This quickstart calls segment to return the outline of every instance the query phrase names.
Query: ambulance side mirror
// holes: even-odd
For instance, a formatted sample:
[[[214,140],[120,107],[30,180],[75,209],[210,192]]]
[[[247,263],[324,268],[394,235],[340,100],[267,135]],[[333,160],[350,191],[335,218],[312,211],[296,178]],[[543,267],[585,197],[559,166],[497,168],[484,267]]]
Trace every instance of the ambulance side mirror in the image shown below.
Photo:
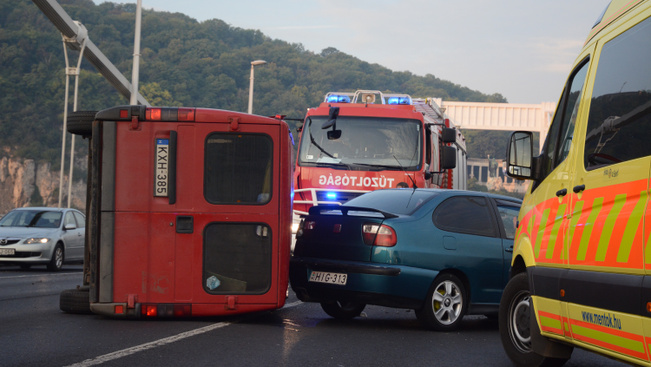
[[[517,131],[511,134],[510,142],[507,148],[507,166],[506,170],[508,175],[514,178],[521,179],[532,179],[534,171],[533,162],[533,133],[526,131]]]

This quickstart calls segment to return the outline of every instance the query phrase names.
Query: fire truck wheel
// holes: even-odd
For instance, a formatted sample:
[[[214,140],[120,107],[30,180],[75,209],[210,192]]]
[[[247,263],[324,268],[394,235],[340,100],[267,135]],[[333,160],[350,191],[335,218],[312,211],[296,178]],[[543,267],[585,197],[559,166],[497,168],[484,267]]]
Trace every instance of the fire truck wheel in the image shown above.
[[[545,357],[535,352],[532,347],[532,338],[537,330],[531,330],[531,296],[526,272],[516,275],[509,281],[504,290],[499,311],[499,328],[501,340],[506,353],[516,366],[562,366],[569,358],[559,358]]]
[[[442,331],[449,331],[457,329],[466,312],[467,304],[467,295],[463,282],[453,274],[443,273],[436,277],[428,293],[427,297],[423,306],[420,310],[416,310],[416,315],[419,321],[426,327],[433,330]]]
[[[345,301],[335,301],[333,302],[322,302],[321,305],[322,309],[330,316],[337,319],[351,319],[355,317],[359,316],[364,309],[366,305],[358,303]]]
[[[69,113],[67,120],[67,128],[68,132],[85,137],[89,137],[92,132],[92,122],[94,121],[97,111],[77,111]]]
[[[60,309],[66,313],[77,314],[91,314],[89,298],[89,289],[86,287],[78,287],[80,288],[64,290],[60,293]]]

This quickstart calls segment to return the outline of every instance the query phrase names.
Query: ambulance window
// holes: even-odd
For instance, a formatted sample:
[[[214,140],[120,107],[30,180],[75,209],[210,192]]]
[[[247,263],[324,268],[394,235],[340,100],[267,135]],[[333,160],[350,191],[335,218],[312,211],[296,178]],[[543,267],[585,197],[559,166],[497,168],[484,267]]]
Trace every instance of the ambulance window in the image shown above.
[[[580,104],[580,99],[585,82],[588,66],[588,62],[586,59],[575,72],[570,79],[563,94],[552,123],[543,151],[543,166],[541,171],[543,179],[561,163],[564,161],[569,152],[573,138],[576,117]]]
[[[595,79],[586,136],[584,163],[587,170],[651,155],[651,114],[651,69],[648,65],[651,61],[651,19],[650,17],[604,45],[600,57]]]
[[[209,203],[216,204],[265,204],[271,200],[271,195],[273,168],[273,141],[268,135],[260,134],[220,133],[212,133],[206,138],[205,149],[204,180],[204,196]]]

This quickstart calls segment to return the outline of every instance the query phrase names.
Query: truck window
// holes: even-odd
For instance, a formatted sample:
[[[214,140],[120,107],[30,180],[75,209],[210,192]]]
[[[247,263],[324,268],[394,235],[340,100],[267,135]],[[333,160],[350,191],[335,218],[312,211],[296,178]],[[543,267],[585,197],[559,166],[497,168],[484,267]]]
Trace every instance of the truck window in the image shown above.
[[[207,201],[212,204],[264,204],[270,201],[271,197],[272,167],[273,161],[273,141],[269,136],[262,134],[220,133],[215,132],[207,136],[205,146],[204,187],[204,195]]]
[[[541,172],[542,176],[541,181],[562,162],[563,162],[569,152],[573,136],[576,117],[580,104],[580,99],[587,73],[588,65],[588,60],[585,60],[579,67],[571,77],[564,92],[551,125],[550,131],[543,149],[543,156],[544,160]]]
[[[204,230],[203,283],[206,292],[212,294],[263,294],[268,290],[271,284],[272,244],[272,235],[271,228],[265,224],[255,223],[211,223]]]
[[[651,139],[651,70],[648,65],[651,60],[651,19],[646,19],[603,46],[595,79],[586,136],[584,163],[588,170],[645,156],[651,155],[651,147],[648,143]]]

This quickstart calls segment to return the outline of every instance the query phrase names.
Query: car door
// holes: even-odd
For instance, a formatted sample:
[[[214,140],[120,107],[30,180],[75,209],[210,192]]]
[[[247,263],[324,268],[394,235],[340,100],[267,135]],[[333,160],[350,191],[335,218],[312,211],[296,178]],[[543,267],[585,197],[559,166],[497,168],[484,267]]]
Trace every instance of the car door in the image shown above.
[[[65,244],[65,260],[78,260],[83,259],[84,247],[84,228],[79,226],[72,211],[65,212],[62,230],[62,237]]]
[[[468,276],[470,284],[470,292],[474,303],[499,303],[504,283],[504,273],[505,263],[510,260],[510,252],[506,260],[507,253],[502,240],[494,210],[487,197],[476,195],[460,195],[445,199],[433,212],[432,219],[435,226],[442,231],[437,241],[442,244],[444,251],[440,256],[443,260],[436,261],[443,268],[451,268],[458,269]]]

